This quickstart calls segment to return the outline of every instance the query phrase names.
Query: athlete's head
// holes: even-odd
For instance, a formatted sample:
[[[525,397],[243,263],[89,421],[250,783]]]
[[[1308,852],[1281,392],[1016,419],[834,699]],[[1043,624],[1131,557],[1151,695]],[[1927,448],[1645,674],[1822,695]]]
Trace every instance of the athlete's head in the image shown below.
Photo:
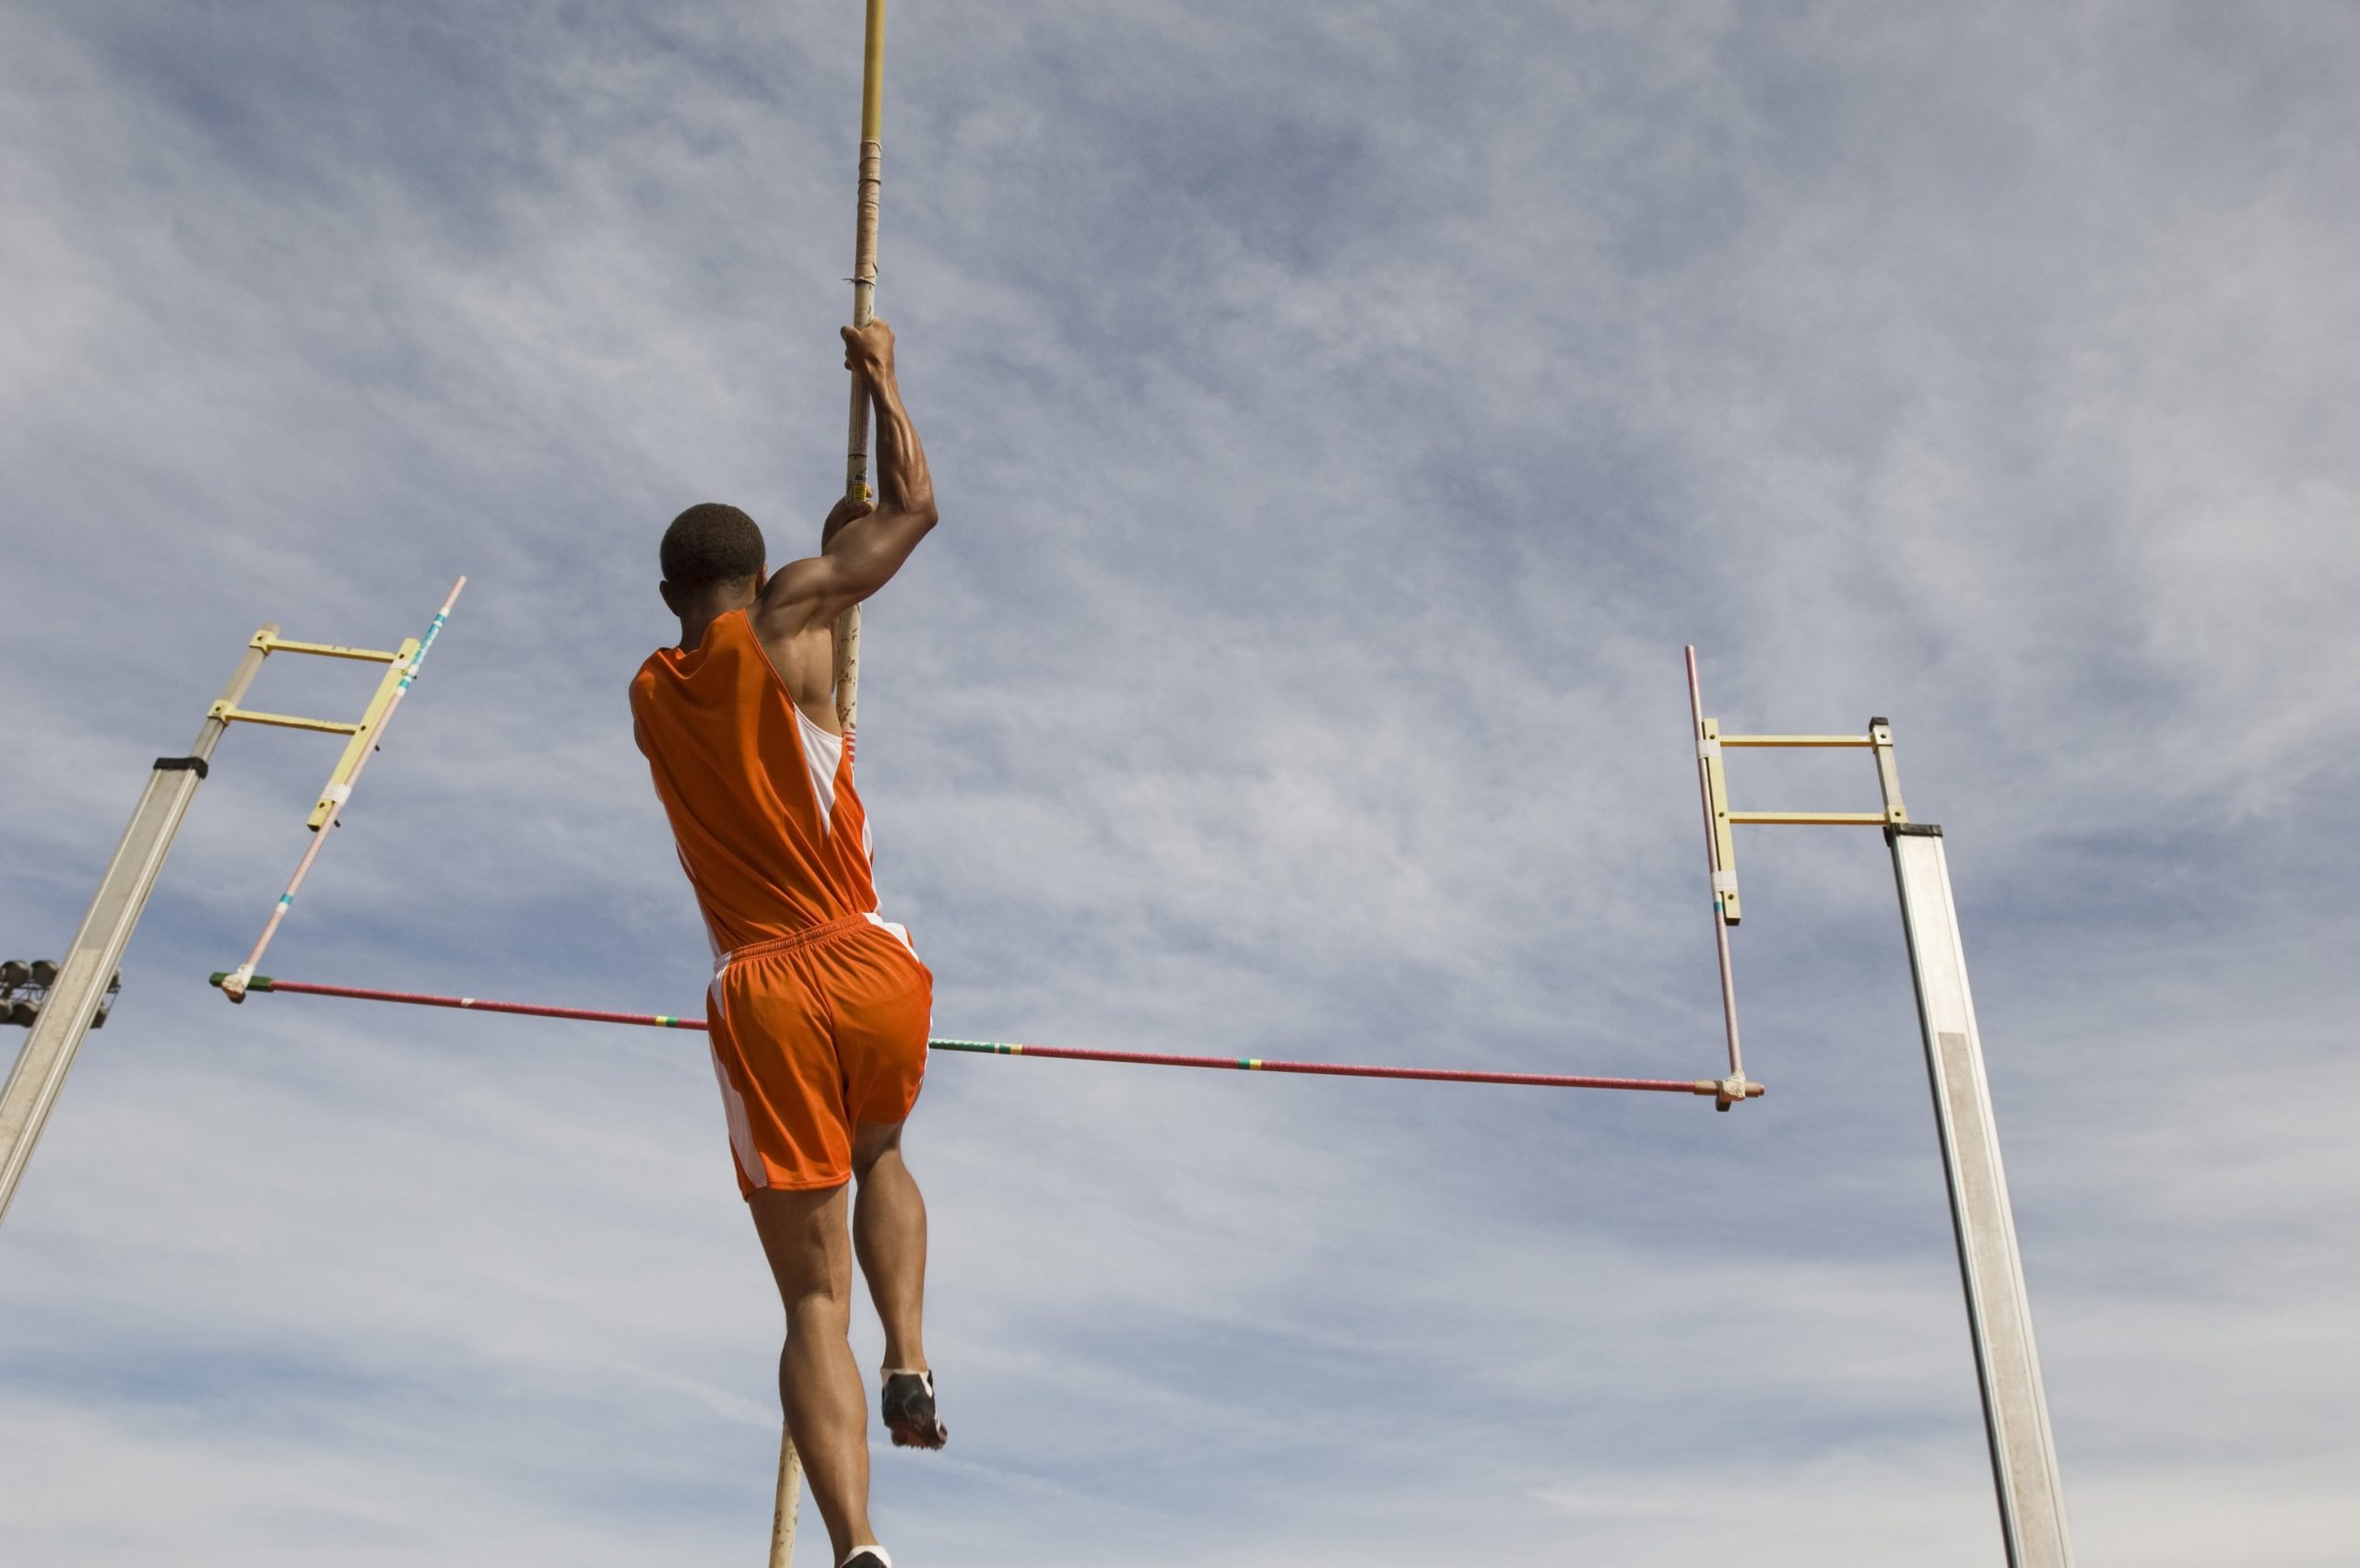
[[[726,608],[751,602],[759,590],[766,564],[765,544],[760,528],[748,514],[734,506],[708,501],[689,507],[673,520],[663,537],[659,554],[664,598],[676,613],[688,614],[690,608],[719,597]]]

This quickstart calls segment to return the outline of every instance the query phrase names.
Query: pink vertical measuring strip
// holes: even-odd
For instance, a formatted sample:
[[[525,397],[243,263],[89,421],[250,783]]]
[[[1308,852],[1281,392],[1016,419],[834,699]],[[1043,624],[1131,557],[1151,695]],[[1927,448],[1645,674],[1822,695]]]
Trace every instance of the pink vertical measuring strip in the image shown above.
[[[1718,878],[1728,868],[1720,864],[1705,740],[1704,723],[1696,653],[1693,644],[1684,648],[1692,713],[1692,734],[1697,748],[1697,768],[1710,872],[1715,875],[1713,911],[1730,1077],[1742,1082],[1744,1078],[1734,997],[1731,959]]]
[[[339,801],[311,841],[249,955],[238,969],[226,977],[220,988],[234,1001],[243,1001],[246,986],[330,834],[340,823],[344,801]],[[464,574],[456,580],[402,675],[379,721],[373,741],[355,762],[351,778],[346,782],[347,798],[382,742],[385,732],[466,584]]]

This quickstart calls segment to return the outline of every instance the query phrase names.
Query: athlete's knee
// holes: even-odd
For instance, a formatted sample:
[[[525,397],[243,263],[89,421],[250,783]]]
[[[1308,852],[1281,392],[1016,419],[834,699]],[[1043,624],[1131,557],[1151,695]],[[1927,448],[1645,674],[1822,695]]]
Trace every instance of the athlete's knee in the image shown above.
[[[852,1155],[852,1164],[856,1177],[866,1178],[880,1159],[888,1154],[899,1154],[904,1123],[897,1122],[888,1123],[858,1123],[855,1129]]]
[[[748,1200],[758,1234],[783,1299],[791,1314],[828,1301],[849,1306],[850,1264],[844,1186],[812,1191],[761,1191]]]

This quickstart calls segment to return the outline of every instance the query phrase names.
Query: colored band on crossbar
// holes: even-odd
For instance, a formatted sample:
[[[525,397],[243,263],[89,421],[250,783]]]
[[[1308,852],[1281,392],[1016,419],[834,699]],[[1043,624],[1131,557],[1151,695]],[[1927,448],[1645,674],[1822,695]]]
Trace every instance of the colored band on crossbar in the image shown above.
[[[1608,1089],[1720,1097],[1724,1087],[1719,1080],[1639,1079],[1301,1062],[1255,1058],[1092,1050],[997,1042],[933,1039],[927,1043],[932,1050],[974,1054],[1028,1056],[1107,1063],[1376,1079],[1558,1088]],[[289,993],[593,1022],[704,1031],[706,1020],[669,1015],[616,1012],[297,982],[256,975],[246,982],[246,993]],[[1746,1098],[1759,1097],[1766,1091],[1762,1084],[1750,1082],[1745,1085]],[[209,980],[218,988],[230,973],[217,971]]]

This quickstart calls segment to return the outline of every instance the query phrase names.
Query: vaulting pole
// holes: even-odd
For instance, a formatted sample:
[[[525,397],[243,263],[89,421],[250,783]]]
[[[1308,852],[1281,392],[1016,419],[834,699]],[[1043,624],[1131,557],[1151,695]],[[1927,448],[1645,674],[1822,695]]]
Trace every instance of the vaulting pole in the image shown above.
[[[885,30],[885,0],[867,0],[860,140],[857,165],[856,248],[853,276],[853,325],[863,328],[873,321],[877,238],[881,184],[881,120]],[[835,701],[841,729],[849,737],[856,726],[861,610],[856,603],[840,614],[833,631]],[[771,1558],[772,1568],[788,1568],[792,1562],[801,1484],[801,1465],[789,1432],[782,1441]],[[869,391],[865,378],[856,370],[851,376],[845,486],[848,499],[869,500],[868,460],[870,424]]]
[[[856,256],[853,277],[853,325],[865,328],[873,320],[877,240],[881,183],[881,119],[886,0],[867,0],[860,144],[858,156]],[[842,613],[834,630],[834,672],[837,711],[843,730],[853,731],[856,721],[860,609],[856,604]],[[855,370],[851,382],[845,492],[849,499],[868,500],[869,390],[864,376]]]

